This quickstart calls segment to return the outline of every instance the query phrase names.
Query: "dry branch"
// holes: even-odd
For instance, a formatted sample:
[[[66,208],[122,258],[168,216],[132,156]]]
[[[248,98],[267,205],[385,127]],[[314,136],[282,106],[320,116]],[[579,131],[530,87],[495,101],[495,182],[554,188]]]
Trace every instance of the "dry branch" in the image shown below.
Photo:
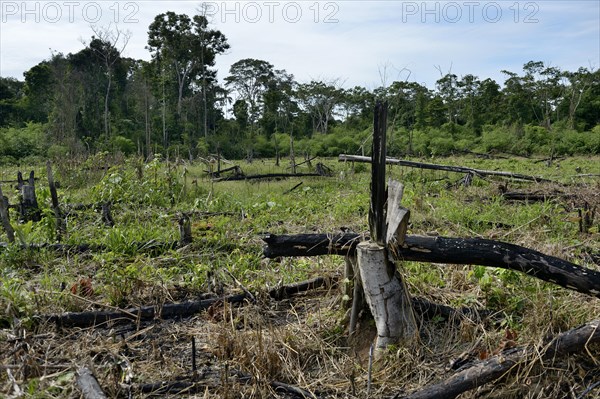
[[[510,172],[500,171],[483,170],[460,166],[453,166],[434,164],[430,164],[412,161],[403,160],[387,157],[385,162],[388,164],[393,164],[403,166],[423,169],[438,170],[482,176],[498,176],[522,180],[538,182],[552,182],[552,181],[544,178],[519,174]],[[371,158],[366,156],[361,156],[340,154],[338,160],[341,162],[347,161],[356,162],[371,162]]]
[[[515,270],[569,289],[600,298],[600,272],[582,267],[567,261],[530,249],[516,245],[492,240],[473,238],[454,238],[407,235],[403,246],[399,246],[394,249],[398,260],[429,262],[447,264],[471,264]],[[309,256],[333,254],[342,255],[354,253],[356,245],[362,240],[360,235],[355,233],[346,233],[337,235],[317,234],[285,235],[267,235],[262,239],[268,244],[264,249],[264,255],[269,258],[284,256]]]
[[[219,370],[203,371],[200,380],[186,380],[133,385],[132,390],[136,392],[154,395],[177,394],[192,394],[203,393],[210,388],[214,389],[222,386],[224,382],[223,379],[223,371]],[[315,395],[301,388],[278,381],[272,381],[268,383],[275,391],[282,392],[304,399],[316,399]],[[246,384],[256,380],[251,375],[237,370],[229,370],[226,379],[227,382],[232,378],[231,382],[236,382]]]
[[[600,342],[600,318],[581,326],[558,335],[542,348],[526,347],[513,348],[505,351],[499,355],[492,357],[454,375],[450,378],[440,383],[431,386],[407,396],[396,395],[395,398],[412,399],[450,399],[455,398],[462,393],[498,379],[507,373],[517,368],[528,359],[534,360],[538,358],[551,361],[560,356],[584,350],[588,345]]]

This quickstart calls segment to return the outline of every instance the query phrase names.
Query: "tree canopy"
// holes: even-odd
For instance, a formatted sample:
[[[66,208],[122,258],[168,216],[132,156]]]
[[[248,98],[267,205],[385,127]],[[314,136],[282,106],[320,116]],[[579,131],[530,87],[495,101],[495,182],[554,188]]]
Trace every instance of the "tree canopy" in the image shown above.
[[[370,139],[373,107],[377,100],[388,101],[389,150],[392,155],[439,155],[466,150],[499,151],[523,154],[538,153],[548,155],[581,153],[600,154],[600,71],[582,67],[575,71],[566,71],[539,61],[526,61],[520,71],[501,70],[506,79],[502,82],[472,74],[461,76],[452,73],[442,74],[432,89],[413,81],[394,81],[371,90],[360,86],[345,89],[340,78],[297,82],[292,73],[277,67],[266,60],[245,58],[232,64],[227,73],[218,79],[218,57],[231,49],[225,34],[211,27],[205,16],[165,12],[155,17],[148,30],[149,61],[127,58],[121,55],[129,37],[115,28],[97,29],[81,50],[72,54],[55,53],[24,73],[24,81],[0,77],[0,163],[28,156],[114,150],[148,156],[169,151],[192,157],[205,152],[220,151],[230,157],[250,155],[273,156],[289,149],[290,135],[295,140],[297,150],[307,155],[335,155],[339,152],[364,152]]]

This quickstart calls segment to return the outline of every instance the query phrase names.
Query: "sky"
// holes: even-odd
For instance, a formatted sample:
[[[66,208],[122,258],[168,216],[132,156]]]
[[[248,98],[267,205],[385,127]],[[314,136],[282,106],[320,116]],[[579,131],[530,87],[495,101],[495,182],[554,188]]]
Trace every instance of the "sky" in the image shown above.
[[[360,86],[372,89],[398,80],[419,82],[432,89],[443,74],[453,73],[460,77],[469,74],[494,79],[500,84],[506,79],[501,70],[521,73],[523,65],[529,61],[542,61],[547,65],[570,71],[583,67],[600,68],[600,1],[539,1],[477,1],[473,0],[455,1],[314,1],[208,1],[203,4],[198,1],[106,1],[70,0],[42,1],[0,0],[0,76],[23,80],[23,73],[55,52],[77,53],[93,35],[93,27],[115,29],[130,32],[131,37],[123,53],[129,57],[148,60],[151,54],[146,49],[148,27],[156,15],[169,11],[191,15],[205,12],[212,26],[225,34],[232,48],[216,59],[219,79],[227,76],[230,65],[243,58],[263,59],[293,75],[299,83],[313,80],[336,81],[346,87]]]

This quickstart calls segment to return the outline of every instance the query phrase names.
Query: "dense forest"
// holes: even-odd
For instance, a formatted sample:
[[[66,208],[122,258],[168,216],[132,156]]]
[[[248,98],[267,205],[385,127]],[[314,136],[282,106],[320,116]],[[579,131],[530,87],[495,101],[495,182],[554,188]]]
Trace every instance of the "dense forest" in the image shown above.
[[[217,58],[230,48],[225,34],[210,27],[205,16],[168,13],[157,15],[148,30],[147,48],[152,56],[149,62],[120,56],[128,43],[129,34],[113,28],[96,28],[92,37],[78,53],[65,55],[57,52],[24,73],[24,81],[0,76],[0,163],[11,163],[27,157],[55,157],[104,151],[117,151],[150,157],[154,154],[177,154],[183,157],[204,156],[218,151],[231,158],[272,156],[289,153],[291,142],[297,154],[334,156],[340,153],[369,153],[373,105],[380,99],[389,102],[389,154],[394,155],[444,155],[464,151],[504,152],[523,155],[600,154],[600,70],[582,67],[576,71],[565,71],[542,62],[528,61],[519,72],[502,70],[505,80],[501,83],[471,75],[442,74],[432,90],[417,82],[395,81],[372,90],[361,87],[345,88],[341,79],[298,82],[291,73],[260,59],[242,59],[233,64],[221,82],[217,79]]]

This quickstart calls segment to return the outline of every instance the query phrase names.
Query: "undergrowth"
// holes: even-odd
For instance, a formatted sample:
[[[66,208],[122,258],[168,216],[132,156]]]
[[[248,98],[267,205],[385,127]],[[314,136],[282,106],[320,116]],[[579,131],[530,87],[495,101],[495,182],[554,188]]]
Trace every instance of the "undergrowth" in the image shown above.
[[[42,212],[42,222],[14,224],[18,243],[0,249],[0,358],[7,372],[0,373],[0,393],[15,396],[18,388],[23,398],[79,397],[72,380],[78,367],[90,364],[109,397],[128,397],[126,385],[182,378],[191,374],[191,338],[195,337],[200,373],[219,376],[220,384],[206,390],[203,397],[278,397],[270,381],[278,381],[329,397],[367,397],[367,355],[374,329],[367,317],[360,324],[364,335],[350,340],[346,329],[348,317],[340,289],[332,288],[276,302],[266,295],[271,288],[319,276],[343,280],[344,258],[338,257],[263,259],[261,235],[270,234],[368,232],[370,174],[368,165],[324,161],[334,172],[333,177],[314,177],[290,180],[212,182],[205,177],[203,164],[142,163],[132,158],[100,170],[92,168],[106,162],[106,154],[77,168],[56,165],[61,203],[111,203],[115,227],[106,226],[95,208],[73,211],[67,214],[67,233],[61,243],[103,245],[104,250],[85,253],[23,250],[18,245],[53,242],[57,239],[49,192],[45,187],[45,167],[33,167],[38,177],[38,198]],[[435,160],[442,163],[542,176],[558,182],[538,184],[475,178],[471,187],[460,186],[457,174],[390,167],[387,175],[405,184],[403,205],[412,211],[408,234],[487,238],[519,244],[599,271],[600,267],[589,257],[600,252],[599,215],[587,232],[579,232],[578,210],[583,200],[598,207],[598,178],[578,176],[597,171],[598,158],[570,158],[548,165],[525,159],[483,159],[463,157]],[[397,266],[406,277],[412,295],[454,307],[484,308],[500,316],[498,323],[478,323],[465,318],[454,324],[438,319],[421,322],[421,344],[415,352],[395,347],[375,367],[370,395],[375,398],[410,391],[452,374],[445,367],[463,352],[495,351],[509,330],[519,345],[538,345],[546,337],[574,327],[600,315],[599,301],[509,270],[472,266],[405,262]],[[69,311],[107,310],[179,302],[240,291],[240,285],[254,294],[257,302],[241,307],[219,305],[184,321],[156,321],[107,329],[62,329],[39,323],[38,316]],[[597,348],[589,348],[589,352],[545,367],[535,362],[515,375],[469,393],[462,397],[519,398],[567,397],[582,391],[598,378]],[[560,192],[576,196],[573,200],[511,203],[502,199],[500,189],[513,191]],[[190,213],[194,242],[184,247],[161,245],[177,242],[179,212]],[[239,164],[246,174],[286,172],[286,163],[277,168],[271,159]],[[249,386],[228,374],[233,369],[255,377]],[[2,186],[11,203],[18,201],[17,191]]]

